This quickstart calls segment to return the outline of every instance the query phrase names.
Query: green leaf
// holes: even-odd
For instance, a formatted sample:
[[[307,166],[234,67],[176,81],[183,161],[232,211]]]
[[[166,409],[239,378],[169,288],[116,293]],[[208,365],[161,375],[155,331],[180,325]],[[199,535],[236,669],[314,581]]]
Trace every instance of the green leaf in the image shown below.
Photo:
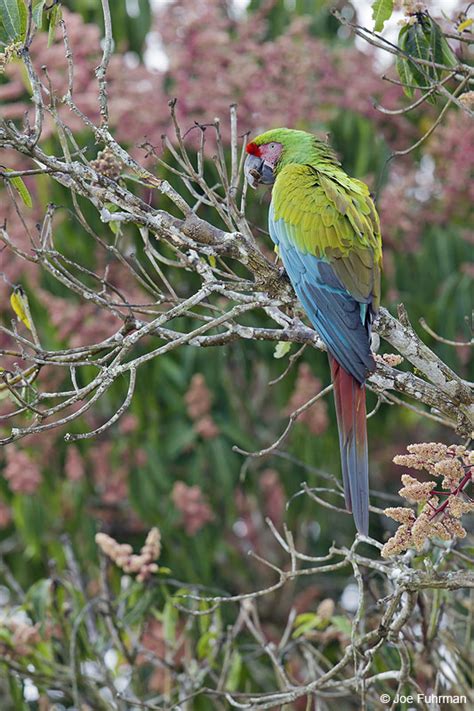
[[[398,37],[398,44],[400,49],[404,51],[406,51],[406,41],[407,37],[408,25],[403,25],[400,30]]]
[[[24,182],[20,176],[16,176],[9,178],[7,178],[15,188],[19,194],[23,202],[27,207],[32,208],[33,206],[32,199],[30,194]],[[7,168],[4,173],[14,172]]]
[[[274,351],[274,358],[277,359],[283,358],[291,349],[291,343],[289,342],[281,342],[281,341],[277,343],[277,344]]]
[[[305,613],[298,614],[296,618],[295,617],[294,626],[297,627],[301,625],[301,624],[305,624],[309,621],[314,620],[316,616],[316,613],[312,612],[309,612]]]
[[[412,98],[414,94],[414,89],[409,85],[413,84],[413,76],[410,69],[408,62],[401,56],[397,55],[396,60],[396,68],[401,82],[403,86],[403,91],[407,97]]]
[[[166,443],[166,451],[171,460],[175,460],[177,456],[192,446],[196,440],[197,436],[194,428],[188,424],[177,422],[175,426],[170,431]]]
[[[332,626],[333,626],[338,630],[344,634],[350,636],[352,632],[352,628],[350,620],[343,616],[337,615],[332,617],[331,622]]]
[[[46,618],[47,612],[51,602],[51,580],[47,579],[40,579],[29,588],[26,597],[27,602],[31,605],[35,621],[43,622]]]
[[[42,23],[45,0],[36,0],[33,6],[32,16],[35,23],[38,29],[42,29]]]
[[[138,597],[133,596],[132,602],[123,620],[124,625],[129,626],[137,624],[143,621],[147,615],[154,599],[154,592],[150,589],[143,591],[143,586],[139,583],[134,584],[134,591],[138,591]]]
[[[202,635],[208,631],[212,621],[211,608],[211,603],[205,600],[199,601],[199,610],[202,614],[207,610],[209,610],[209,615],[201,614],[198,618],[198,622],[201,635]]]
[[[441,28],[435,21],[430,18],[430,39],[433,59],[436,63],[444,65],[448,67],[455,67],[458,63],[457,58],[451,49],[447,41]]]
[[[55,5],[52,9],[50,13],[49,19],[48,36],[48,40],[47,44],[48,48],[49,48],[54,40],[55,35],[55,31],[58,23],[62,18],[61,5]]]
[[[6,628],[0,628],[0,641],[4,642],[7,644],[11,644],[12,638],[12,633]]]
[[[329,623],[329,620],[321,618],[317,613],[302,613],[296,617],[294,625],[296,626],[292,636],[296,638],[303,636],[308,632],[315,629],[321,630],[327,627]]]
[[[422,21],[421,25],[423,29],[424,34],[429,45],[429,59],[434,62],[439,63],[435,56],[442,57],[442,53],[440,41],[443,38],[440,30],[437,31],[437,25],[429,18],[427,18]],[[430,77],[436,80],[440,79],[442,73],[441,70],[435,67],[428,68]]]
[[[121,234],[121,225],[122,224],[117,221],[110,220],[108,223],[109,227],[113,234],[117,235]]]
[[[234,650],[231,655],[229,666],[229,671],[228,673],[226,687],[225,685],[226,690],[231,692],[235,691],[239,688],[240,684],[240,680],[242,668],[242,659],[238,651]]]
[[[17,0],[18,4],[18,8],[20,15],[20,25],[19,40],[24,41],[26,37],[27,21],[27,10],[25,0]]]
[[[163,620],[163,632],[164,638],[167,643],[174,643],[176,638],[176,630],[178,619],[178,612],[172,601],[174,600],[168,600],[165,604],[163,611],[162,622]]]
[[[215,647],[217,636],[215,631],[209,630],[199,637],[196,647],[196,652],[199,660],[208,659],[211,657],[212,652]]]
[[[409,62],[403,55],[396,55],[396,67],[400,80],[403,85],[403,90],[406,96],[412,99],[414,92],[413,86],[407,86],[407,84],[413,85],[414,81]],[[406,44],[408,25],[404,25],[399,32],[398,43],[399,49],[406,53]]]
[[[408,27],[406,38],[406,52],[415,59],[432,60],[430,42],[426,35],[421,23],[418,22]],[[437,78],[430,67],[425,65],[421,67],[416,62],[410,61],[410,67],[414,82],[421,87],[426,87],[429,83],[430,78]]]
[[[14,496],[12,503],[12,510],[14,523],[21,537],[26,545],[26,549],[24,554],[25,558],[35,558],[39,556],[42,545],[42,535],[45,530],[48,530],[49,523],[46,510],[43,505],[40,498],[37,493],[36,495],[30,495]]]
[[[12,674],[13,673],[8,672],[8,678],[10,697],[13,703],[15,711],[23,711],[28,707],[23,697],[23,686],[22,681]]]
[[[375,24],[374,28],[376,32],[382,32],[385,22],[391,17],[393,10],[393,0],[376,0],[372,5],[372,13]]]
[[[12,41],[18,41],[21,37],[22,24],[21,19],[21,10],[20,5],[22,5],[25,11],[23,0],[0,0],[0,17],[8,37]]]

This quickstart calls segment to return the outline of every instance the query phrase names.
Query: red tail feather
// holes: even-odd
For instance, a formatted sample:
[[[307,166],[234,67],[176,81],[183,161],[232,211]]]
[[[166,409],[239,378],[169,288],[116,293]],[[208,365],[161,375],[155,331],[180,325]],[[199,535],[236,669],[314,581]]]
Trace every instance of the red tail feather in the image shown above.
[[[368,535],[368,510],[369,504],[368,481],[368,452],[367,443],[365,387],[344,370],[330,354],[329,359],[334,387],[334,394],[339,435],[341,459],[346,506],[348,510],[352,511],[357,529],[361,534]]]

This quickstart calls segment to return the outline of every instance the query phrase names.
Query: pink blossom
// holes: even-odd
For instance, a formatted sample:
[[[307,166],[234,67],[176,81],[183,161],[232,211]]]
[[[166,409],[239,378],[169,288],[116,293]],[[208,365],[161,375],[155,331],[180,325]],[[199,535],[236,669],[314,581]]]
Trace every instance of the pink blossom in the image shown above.
[[[322,382],[312,374],[310,366],[306,363],[301,363],[298,369],[298,374],[293,393],[285,409],[285,413],[289,415],[304,405],[321,391]],[[299,422],[303,422],[313,434],[319,435],[325,432],[329,422],[327,412],[327,405],[324,399],[319,399],[311,406],[300,414],[297,418]]]
[[[175,507],[181,512],[183,524],[187,534],[192,535],[198,532],[205,524],[214,520],[214,515],[199,486],[187,486],[183,481],[178,481],[174,484],[171,496]]]
[[[286,502],[286,495],[277,471],[272,469],[267,469],[262,472],[259,481],[259,485],[263,495],[263,503],[266,516],[271,519],[274,524],[277,528],[281,527],[284,519]]]
[[[84,461],[78,448],[74,445],[70,445],[66,451],[66,458],[64,467],[67,478],[71,481],[79,481],[84,477],[85,471]]]
[[[8,481],[10,488],[14,493],[29,494],[35,493],[39,486],[42,480],[38,464],[32,460],[26,452],[18,449],[14,446],[10,445],[5,448],[6,466],[3,473],[4,477]]]
[[[139,420],[137,416],[131,413],[127,413],[119,420],[119,428],[121,433],[125,435],[131,434],[137,430],[139,425]]]

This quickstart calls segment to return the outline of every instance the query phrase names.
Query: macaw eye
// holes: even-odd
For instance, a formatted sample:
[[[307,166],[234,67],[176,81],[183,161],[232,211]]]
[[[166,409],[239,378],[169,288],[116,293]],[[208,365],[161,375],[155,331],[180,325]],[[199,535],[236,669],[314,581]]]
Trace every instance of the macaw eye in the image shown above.
[[[274,149],[275,148],[275,144],[273,143],[271,143],[270,146],[271,149]]]

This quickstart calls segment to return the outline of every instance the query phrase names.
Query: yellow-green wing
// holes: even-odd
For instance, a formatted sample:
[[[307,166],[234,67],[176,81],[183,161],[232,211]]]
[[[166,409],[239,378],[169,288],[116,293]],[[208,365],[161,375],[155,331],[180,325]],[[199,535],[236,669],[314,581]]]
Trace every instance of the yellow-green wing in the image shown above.
[[[269,218],[270,235],[275,243],[291,282],[309,318],[337,362],[361,384],[376,366],[370,349],[370,326],[380,298],[380,272],[381,250],[378,218],[367,188],[363,183],[351,179],[335,166],[328,166],[326,171],[305,165],[293,164],[284,168],[278,176],[274,185]]]
[[[379,219],[367,186],[360,181],[349,177],[336,165],[316,167],[305,165],[293,164],[284,168],[279,175],[273,188],[272,211],[274,221],[283,220],[289,229],[288,237],[300,251],[327,260],[349,293],[358,301],[371,302],[373,310],[377,311],[380,301],[380,278],[382,251]]]

